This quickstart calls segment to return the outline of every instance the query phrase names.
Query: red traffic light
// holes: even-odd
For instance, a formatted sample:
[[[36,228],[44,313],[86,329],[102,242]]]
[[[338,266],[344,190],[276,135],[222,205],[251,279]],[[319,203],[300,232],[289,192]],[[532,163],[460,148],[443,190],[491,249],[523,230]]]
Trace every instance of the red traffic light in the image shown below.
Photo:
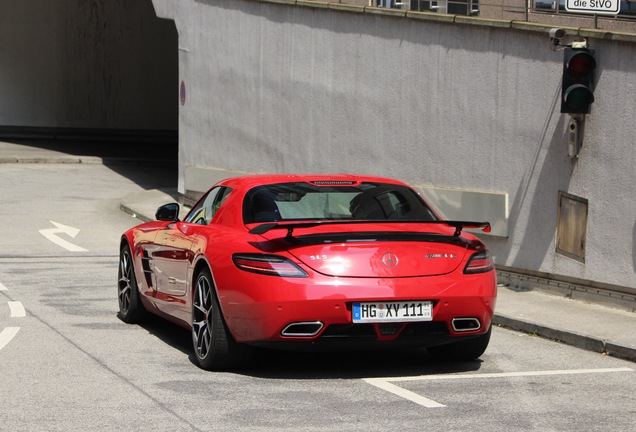
[[[564,50],[562,88],[561,113],[566,113],[587,114],[590,110],[590,105],[594,102],[593,85],[594,72],[597,66],[597,63],[592,50],[585,48],[573,48],[569,47]]]
[[[595,70],[596,66],[596,60],[589,52],[585,51],[575,52],[572,56],[567,59],[566,72],[573,77],[577,78],[581,78],[585,77],[590,74]]]

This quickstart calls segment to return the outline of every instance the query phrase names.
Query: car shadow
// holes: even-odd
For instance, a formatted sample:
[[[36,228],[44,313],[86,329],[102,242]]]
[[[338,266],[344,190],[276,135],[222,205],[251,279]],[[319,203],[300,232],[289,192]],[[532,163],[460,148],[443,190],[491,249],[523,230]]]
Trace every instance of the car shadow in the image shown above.
[[[332,352],[298,352],[258,349],[251,363],[245,368],[235,372],[243,375],[267,379],[343,379],[384,378],[444,374],[462,372],[470,372],[479,370],[482,364],[481,360],[462,362],[441,362],[430,357],[425,349],[414,349]]]
[[[482,360],[458,362],[442,362],[430,357],[425,349],[407,349],[363,351],[305,352],[255,348],[250,362],[239,369],[233,369],[226,371],[245,376],[266,379],[287,379],[292,380],[384,378],[443,374],[478,371],[481,367]],[[141,326],[151,335],[183,353],[194,366],[198,366],[193,350],[189,331],[158,317],[150,316]]]
[[[192,356],[192,343],[190,333],[189,331],[170,322],[161,318],[149,315],[139,326],[145,330],[151,335],[165,343],[165,344],[177,349],[188,357]]]
[[[106,134],[100,136],[98,131],[88,136],[84,137],[29,139],[3,139],[4,142],[20,145],[27,148],[36,149],[80,157],[100,157],[103,165],[146,190],[153,189],[165,189],[176,190],[178,179],[178,144],[176,136],[169,135],[165,140],[158,136],[153,140],[144,140],[144,136],[126,136],[116,137]],[[41,153],[46,157],[47,153]]]

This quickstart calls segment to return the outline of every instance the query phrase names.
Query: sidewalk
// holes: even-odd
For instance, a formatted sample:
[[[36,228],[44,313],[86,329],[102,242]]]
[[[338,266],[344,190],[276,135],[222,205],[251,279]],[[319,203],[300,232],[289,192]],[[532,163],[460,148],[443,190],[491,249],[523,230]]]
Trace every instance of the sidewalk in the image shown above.
[[[636,314],[607,307],[534,291],[515,291],[500,285],[494,320],[495,324],[516,330],[533,334],[562,342],[579,348],[610,355],[636,362]],[[13,144],[0,141],[0,170],[3,163],[102,163],[103,158],[96,156],[75,156],[53,148],[32,147],[27,145]],[[175,201],[177,190],[169,191],[149,190],[125,197],[121,202],[121,209],[142,221],[154,220],[155,211],[161,205]],[[184,216],[187,209],[182,209],[181,216]]]
[[[38,142],[37,145],[23,144],[19,144],[11,142],[4,142],[0,139],[0,164],[5,163],[103,163],[103,158],[101,157],[83,154],[84,155],[75,155],[76,152],[66,146],[56,146]]]
[[[498,325],[552,339],[580,348],[629,360],[636,361],[636,313],[629,312],[549,294],[533,291],[518,292],[500,286],[494,322]]]
[[[85,141],[75,140],[60,141],[56,140],[44,140],[26,139],[8,142],[0,138],[0,163],[89,163],[106,164],[112,163],[121,164],[131,164],[176,165],[176,151],[173,151],[170,144],[158,143],[142,143],[133,145],[125,141],[92,142],[88,146]]]

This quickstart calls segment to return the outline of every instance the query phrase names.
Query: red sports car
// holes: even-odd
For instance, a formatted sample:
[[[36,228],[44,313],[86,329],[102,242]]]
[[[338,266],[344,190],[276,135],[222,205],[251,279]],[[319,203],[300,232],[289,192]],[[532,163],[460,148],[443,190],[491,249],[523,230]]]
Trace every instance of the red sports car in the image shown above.
[[[118,289],[120,319],[128,323],[138,322],[150,311],[191,330],[195,355],[202,369],[228,369],[246,363],[254,346],[300,349],[354,349],[408,347],[426,347],[433,357],[452,360],[470,360],[481,356],[488,346],[496,298],[496,277],[491,256],[485,245],[464,228],[490,230],[488,222],[443,221],[419,194],[402,182],[380,177],[345,175],[259,175],[227,179],[210,188],[181,222],[178,203],[161,206],[156,213],[157,221],[145,223],[126,231],[121,240]]]

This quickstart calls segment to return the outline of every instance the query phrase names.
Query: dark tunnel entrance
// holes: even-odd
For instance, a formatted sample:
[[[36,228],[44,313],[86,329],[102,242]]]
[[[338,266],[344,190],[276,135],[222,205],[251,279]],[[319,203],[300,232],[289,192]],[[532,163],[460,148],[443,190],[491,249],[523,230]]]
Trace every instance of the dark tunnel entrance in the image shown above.
[[[105,153],[109,156],[127,156],[130,151],[173,160],[176,168],[178,151],[178,36],[174,21],[157,17],[151,0],[68,0],[52,2],[48,0],[25,0],[18,2],[0,0],[0,83],[0,140],[29,141],[31,145],[68,147],[69,151],[90,154]]]

